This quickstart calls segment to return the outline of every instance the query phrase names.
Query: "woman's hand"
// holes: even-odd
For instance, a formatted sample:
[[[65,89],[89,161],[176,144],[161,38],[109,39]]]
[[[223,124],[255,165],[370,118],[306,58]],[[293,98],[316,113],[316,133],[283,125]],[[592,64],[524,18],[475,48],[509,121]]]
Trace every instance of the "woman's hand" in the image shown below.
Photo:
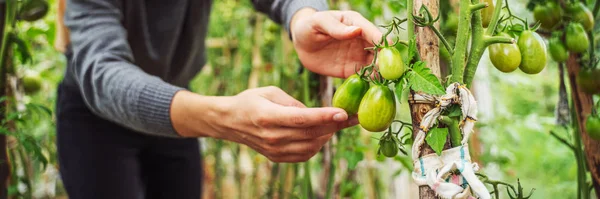
[[[190,137],[202,137],[206,136],[228,140],[247,145],[271,160],[277,162],[303,162],[314,156],[331,137],[334,133],[342,129],[358,124],[357,117],[349,118],[344,110],[330,107],[320,108],[307,108],[304,104],[293,98],[277,87],[263,87],[265,88],[250,89],[231,97],[213,97],[201,96],[185,91],[178,92],[173,101],[171,112],[171,116],[174,128],[183,136]]]
[[[298,11],[293,17],[290,24],[290,30],[295,48],[304,67],[314,72],[324,75],[345,78],[355,73],[355,69],[370,64],[373,58],[373,51],[366,51],[364,48],[373,46],[371,42],[380,42],[383,33],[373,24],[358,13],[353,11],[327,11],[317,12],[313,9],[309,8],[305,8]]]

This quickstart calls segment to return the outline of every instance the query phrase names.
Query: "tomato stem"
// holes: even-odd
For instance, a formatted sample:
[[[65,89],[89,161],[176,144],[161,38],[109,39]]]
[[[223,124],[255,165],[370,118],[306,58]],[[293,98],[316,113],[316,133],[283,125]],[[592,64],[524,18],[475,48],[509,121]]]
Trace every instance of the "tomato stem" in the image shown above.
[[[489,5],[486,3],[476,3],[478,4],[474,4],[470,6],[470,8],[471,12],[475,12],[488,7]]]
[[[487,30],[486,35],[494,35],[494,33],[497,27],[501,17],[500,16],[502,10],[502,6],[503,0],[497,0],[496,2],[496,6],[495,8]],[[508,4],[507,5],[508,7]]]
[[[439,121],[446,125],[449,131],[450,135],[451,143],[452,147],[454,147],[461,146],[462,136],[459,126],[459,123],[457,119],[446,116],[439,116]]]
[[[480,12],[473,13],[472,21],[472,38],[471,50],[465,71],[464,78],[465,85],[466,83],[469,88],[470,87],[475,76],[478,65],[485,50],[490,44],[497,43],[513,43],[514,39],[502,36],[492,36],[494,33],[498,23],[500,19],[500,13],[502,8],[503,0],[497,0],[495,9],[487,31],[484,33],[482,18]],[[473,4],[479,1],[477,0],[472,0]]]
[[[470,36],[469,32],[471,21],[471,11],[470,9],[471,1],[467,0],[460,0],[459,18],[455,52],[452,56],[452,76],[450,80],[452,84],[452,82],[457,82],[461,84],[463,83],[463,75],[465,67],[465,59],[467,56],[467,51],[468,41]]]
[[[502,36],[491,36],[485,35],[483,39],[486,47],[492,44],[501,43],[511,44],[516,43],[516,40],[510,37]]]

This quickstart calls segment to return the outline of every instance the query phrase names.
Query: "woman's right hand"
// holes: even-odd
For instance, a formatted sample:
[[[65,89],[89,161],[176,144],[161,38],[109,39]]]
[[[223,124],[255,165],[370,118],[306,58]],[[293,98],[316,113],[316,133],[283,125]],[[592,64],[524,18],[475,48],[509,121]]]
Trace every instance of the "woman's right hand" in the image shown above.
[[[171,120],[176,131],[185,137],[211,137],[228,140],[247,145],[274,162],[301,162],[306,161],[316,154],[335,132],[359,123],[356,117],[349,118],[346,112],[342,109],[329,107],[319,108],[309,108],[277,87],[262,87],[264,88],[249,89],[235,96],[223,97],[202,96],[185,91],[178,92],[173,99],[171,110]]]

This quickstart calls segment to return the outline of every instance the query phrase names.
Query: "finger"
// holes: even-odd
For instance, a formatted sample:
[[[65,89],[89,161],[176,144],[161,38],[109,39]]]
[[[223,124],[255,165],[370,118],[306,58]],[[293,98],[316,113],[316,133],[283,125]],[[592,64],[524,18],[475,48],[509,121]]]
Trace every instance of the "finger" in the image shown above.
[[[312,140],[316,138],[334,133],[342,129],[350,127],[358,124],[358,120],[357,116],[352,116],[351,118],[345,121],[341,122],[332,123],[324,125],[319,126],[315,126],[307,128],[281,128],[275,131],[279,132],[280,138],[280,144],[287,144],[294,141]]]
[[[271,109],[269,116],[275,122],[274,126],[275,125],[283,127],[302,128],[310,127],[314,126],[318,126],[335,122],[340,122],[348,120],[348,115],[343,109],[331,107],[313,108],[309,108],[287,107],[280,106],[279,108],[275,108]]]
[[[294,98],[286,93],[286,92],[279,88],[274,86],[271,86],[263,88],[266,91],[261,95],[265,98],[269,100],[274,103],[284,106],[288,106],[304,108],[306,107],[303,103]]]
[[[323,145],[329,141],[333,135],[333,133],[324,135],[316,139],[310,140],[306,140],[285,145],[284,148],[279,149],[282,150],[275,155],[270,156],[270,160],[277,162],[302,162],[307,161],[314,156],[322,149]]]
[[[360,13],[351,11],[345,11],[341,12],[334,13],[339,16],[337,18],[343,19],[343,23],[346,24],[359,27],[362,29],[360,36],[366,41],[370,43],[374,42],[379,43],[381,40],[383,33],[372,23],[361,15]],[[388,43],[392,43],[390,38],[387,37]]]
[[[360,35],[362,31],[360,27],[355,26],[342,23],[341,18],[337,17],[331,12],[319,12],[313,15],[316,18],[313,20],[315,29],[332,37],[339,40],[344,40],[354,38]]]

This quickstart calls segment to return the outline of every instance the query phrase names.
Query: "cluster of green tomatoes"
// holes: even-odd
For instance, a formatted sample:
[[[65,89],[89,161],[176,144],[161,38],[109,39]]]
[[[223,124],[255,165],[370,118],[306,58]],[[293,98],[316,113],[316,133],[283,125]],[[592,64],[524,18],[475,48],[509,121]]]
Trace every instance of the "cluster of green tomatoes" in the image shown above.
[[[380,49],[377,54],[376,59],[378,63],[378,72],[374,72],[374,65],[368,66],[362,69],[356,74],[351,75],[338,88],[333,97],[332,106],[344,109],[350,115],[357,115],[361,127],[372,132],[379,132],[387,130],[393,122],[396,114],[396,107],[395,94],[388,86],[389,82],[400,78],[404,73],[406,69],[400,53],[394,46],[385,46]],[[397,144],[401,142],[390,132],[388,132],[381,137],[380,144],[380,153],[388,157],[393,157],[397,155],[399,149]]]
[[[373,73],[371,68],[363,68],[359,73],[349,76],[336,91],[333,97],[332,103],[334,107],[342,108],[350,115],[358,115],[360,125],[365,129],[372,132],[378,132],[386,130],[392,123],[396,113],[396,109],[395,96],[393,92],[387,85],[390,80],[395,80],[401,77],[405,71],[405,67],[400,52],[394,46],[390,47],[382,47],[377,56],[379,74],[378,72]],[[371,69],[371,73],[367,72]]]
[[[549,41],[549,51],[553,60],[560,63],[565,62],[569,56],[569,52],[577,54],[586,53],[590,47],[590,39],[587,33],[593,30],[595,22],[593,14],[585,4],[578,1],[571,4],[564,10],[554,2],[548,2],[545,4],[536,5],[534,9],[534,17],[541,22],[542,28],[549,30],[554,30]],[[577,77],[577,85],[585,92],[591,94],[600,94],[600,69],[594,66],[592,61],[590,66],[583,66]],[[592,113],[586,119],[585,128],[589,136],[594,139],[600,140],[600,116],[598,113],[598,103],[593,108]],[[565,31],[557,30],[561,28],[567,27]]]
[[[572,3],[564,10],[554,2],[549,2],[536,5],[534,9],[534,16],[536,20],[540,22],[540,26],[548,31],[562,27],[567,31],[555,31],[549,41],[548,48],[546,48],[546,44],[540,35],[534,29],[530,29],[525,26],[526,30],[513,32],[514,25],[511,27],[507,25],[499,34],[500,35],[514,38],[518,37],[517,43],[513,44],[494,44],[489,46],[489,56],[492,63],[498,70],[506,73],[515,71],[518,68],[526,74],[536,74],[540,72],[545,68],[548,51],[553,60],[557,62],[565,62],[569,56],[569,52],[576,53],[584,53],[589,49],[590,42],[586,31],[591,31],[594,25],[593,15],[589,9],[581,2]]]

